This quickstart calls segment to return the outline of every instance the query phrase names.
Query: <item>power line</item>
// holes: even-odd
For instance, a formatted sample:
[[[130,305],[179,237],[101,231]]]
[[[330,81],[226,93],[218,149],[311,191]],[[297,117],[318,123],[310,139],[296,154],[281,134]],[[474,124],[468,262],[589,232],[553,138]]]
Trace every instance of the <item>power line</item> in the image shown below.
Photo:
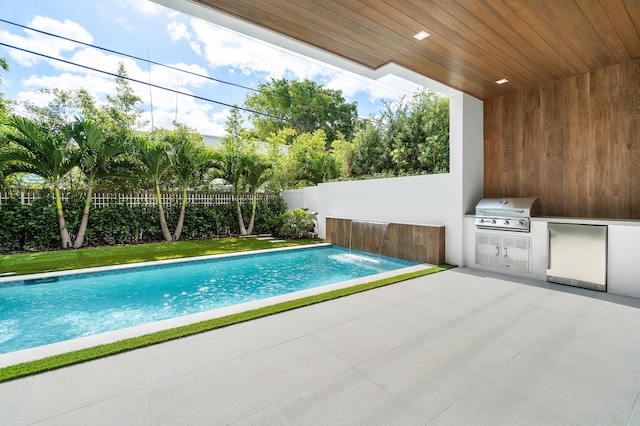
[[[258,93],[264,93],[263,91],[250,87],[230,82],[176,67],[136,56],[95,45],[78,40],[55,34],[20,24],[0,18],[0,22],[2,22],[45,35],[85,46],[139,61],[181,72],[205,79],[216,82],[240,88]],[[350,115],[349,113],[320,106],[317,106],[301,102],[302,105],[311,107],[320,110],[337,113],[341,115]],[[281,99],[285,99],[291,101],[291,97],[273,94],[271,95]],[[255,112],[256,114],[265,115],[269,115]],[[246,108],[245,111],[251,111]]]
[[[259,90],[249,87],[222,80],[216,78],[175,67],[170,65],[164,64],[132,55],[106,48],[98,46],[78,40],[55,34],[30,27],[10,21],[0,18],[0,22],[2,22],[35,32],[60,39],[89,47],[110,53],[136,60],[163,67],[195,76],[217,82],[252,91],[260,92]]]
[[[265,113],[234,105],[192,94],[173,89],[132,78],[128,76],[122,76],[115,73],[76,63],[64,59],[52,57],[48,55],[0,42],[0,46],[11,48],[46,58],[46,59],[53,60],[79,67],[118,78],[122,78],[135,83],[141,84],[182,95],[189,96],[193,98],[221,105],[232,108],[235,108],[243,111],[294,124],[304,124],[295,121]]]

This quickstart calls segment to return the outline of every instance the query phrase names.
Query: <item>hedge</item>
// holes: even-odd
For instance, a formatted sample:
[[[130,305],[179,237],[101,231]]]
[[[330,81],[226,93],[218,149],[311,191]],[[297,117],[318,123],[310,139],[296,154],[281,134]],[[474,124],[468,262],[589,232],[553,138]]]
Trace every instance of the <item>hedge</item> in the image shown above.
[[[60,248],[60,236],[53,198],[44,195],[39,199],[29,204],[22,205],[19,199],[12,199],[0,204],[0,253],[49,250]],[[130,206],[126,204],[113,203],[99,209],[91,209],[88,228],[85,238],[84,246],[98,246],[163,241],[159,223],[157,206]],[[239,233],[235,204],[205,206],[192,204],[187,206],[183,230],[181,239],[202,239]],[[282,197],[265,200],[258,200],[254,232],[277,234],[282,224],[282,215],[286,210],[286,205]],[[84,198],[75,195],[63,205],[68,230],[74,239],[80,223],[84,206]],[[170,231],[174,230],[177,223],[180,210],[179,206],[165,210]],[[249,222],[252,206],[248,203],[242,206],[246,226]]]

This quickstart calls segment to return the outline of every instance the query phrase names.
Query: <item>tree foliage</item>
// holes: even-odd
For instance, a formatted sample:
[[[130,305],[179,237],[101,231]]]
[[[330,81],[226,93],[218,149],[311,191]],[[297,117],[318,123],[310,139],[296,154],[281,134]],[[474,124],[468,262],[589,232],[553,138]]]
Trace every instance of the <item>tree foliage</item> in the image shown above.
[[[110,131],[115,132],[118,138],[128,138],[132,129],[136,127],[140,127],[144,124],[141,120],[142,109],[138,105],[141,101],[140,97],[136,95],[127,79],[128,75],[123,63],[120,63],[115,81],[116,85],[116,96],[107,96],[107,103],[103,108],[101,112],[104,117],[104,121]]]
[[[258,92],[248,95],[244,104],[249,108],[261,114],[252,114],[253,129],[258,139],[263,140],[280,130],[288,127],[294,129],[297,134],[312,133],[317,130],[324,130],[326,137],[327,147],[341,135],[347,139],[351,139],[354,133],[354,129],[357,119],[357,103],[347,103],[340,90],[328,89],[311,80],[293,81],[285,79],[278,79],[258,85]]]
[[[409,103],[404,101],[394,105],[387,104],[380,120],[376,121],[371,120],[365,123],[354,140],[352,170],[355,176],[371,175],[385,173],[394,175],[407,174],[422,174],[445,173],[449,171],[449,99],[436,93],[427,91],[416,94]]]
[[[77,151],[70,143],[65,131],[55,132],[34,122],[28,118],[13,116],[9,124],[13,130],[7,133],[10,143],[10,147],[0,152],[0,168],[2,175],[7,176],[17,173],[29,173],[38,176],[50,184],[55,194],[55,201],[62,247],[67,248],[71,246],[71,240],[64,216],[60,192],[62,179],[77,165],[78,159]]]
[[[169,230],[162,201],[161,192],[162,186],[167,183],[169,174],[173,166],[172,158],[169,153],[169,145],[163,141],[158,141],[152,138],[138,137],[134,140],[137,154],[138,152],[136,173],[146,178],[152,185],[156,193],[159,220],[160,226],[163,236],[166,241],[171,241],[173,238]]]
[[[159,138],[165,143],[172,161],[175,184],[182,193],[182,198],[180,214],[173,236],[174,240],[179,240],[181,236],[186,212],[187,202],[187,190],[201,185],[206,175],[219,155],[211,149],[207,149],[204,144],[202,136],[186,126],[175,122],[175,129],[170,131],[164,129],[158,132]]]
[[[125,163],[119,160],[124,158],[126,154],[124,146],[113,139],[106,136],[100,129],[98,123],[92,120],[79,120],[66,128],[66,138],[73,141],[77,146],[77,166],[83,174],[86,182],[86,189],[85,204],[82,219],[73,247],[78,248],[83,245],[84,239],[88,224],[92,191],[98,183],[116,175],[120,175],[124,172],[122,169]]]
[[[4,94],[0,91],[0,124],[7,123],[12,113],[12,102],[5,98]],[[0,57],[0,70],[5,72],[9,71],[9,67],[8,63],[6,59]],[[7,145],[7,141],[4,134],[4,130],[0,129],[0,149]],[[2,175],[0,175],[0,189],[2,186]],[[0,74],[0,86],[2,83],[2,78]]]
[[[304,133],[297,136],[294,141],[289,151],[289,154],[285,163],[285,168],[289,181],[289,187],[295,187],[312,186],[339,177],[340,173],[340,167],[336,159],[329,154],[326,150],[326,136],[323,130],[317,130],[312,133]]]

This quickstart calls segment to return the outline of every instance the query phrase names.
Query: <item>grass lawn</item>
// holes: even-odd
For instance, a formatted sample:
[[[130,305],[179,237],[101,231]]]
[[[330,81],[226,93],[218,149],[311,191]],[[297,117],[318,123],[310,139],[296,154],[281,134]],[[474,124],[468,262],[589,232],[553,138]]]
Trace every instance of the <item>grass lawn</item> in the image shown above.
[[[0,274],[11,272],[19,275],[26,274],[122,264],[187,257],[229,253],[319,243],[325,241],[318,239],[290,240],[279,243],[272,243],[268,241],[254,238],[217,238],[208,240],[166,242],[134,245],[62,250],[33,253],[0,255]]]

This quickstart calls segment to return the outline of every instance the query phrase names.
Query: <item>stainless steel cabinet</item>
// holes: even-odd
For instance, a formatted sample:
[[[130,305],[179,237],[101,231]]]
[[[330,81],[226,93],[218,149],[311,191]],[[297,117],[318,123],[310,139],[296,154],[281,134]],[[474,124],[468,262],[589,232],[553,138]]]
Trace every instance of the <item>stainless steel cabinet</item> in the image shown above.
[[[606,291],[607,261],[607,225],[591,225],[556,223],[548,223],[548,239],[549,247],[548,258],[547,281],[602,291]]]
[[[527,272],[531,270],[531,238],[505,236],[501,235],[482,233],[476,233],[476,264],[498,267]]]

